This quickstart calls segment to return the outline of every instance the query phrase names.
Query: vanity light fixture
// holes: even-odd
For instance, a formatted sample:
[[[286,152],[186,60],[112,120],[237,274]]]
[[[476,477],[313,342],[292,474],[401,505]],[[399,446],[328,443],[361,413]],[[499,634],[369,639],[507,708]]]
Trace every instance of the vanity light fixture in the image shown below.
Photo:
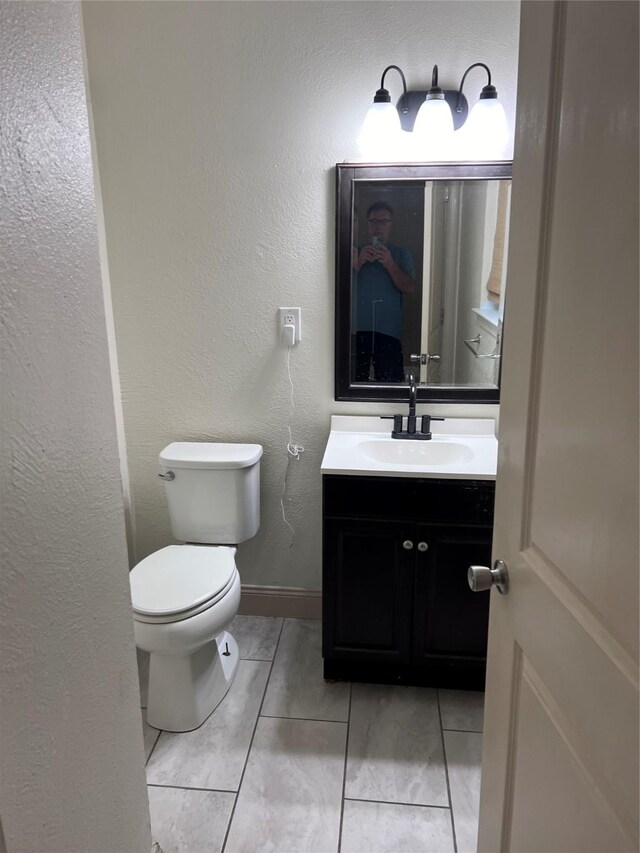
[[[504,159],[509,137],[508,127],[504,109],[498,98],[497,91],[491,80],[491,71],[485,63],[473,63],[464,73],[458,90],[443,90],[438,84],[438,65],[433,66],[431,87],[427,90],[407,90],[405,75],[397,65],[390,65],[382,72],[381,85],[365,118],[359,138],[359,143],[362,156],[371,160],[475,160]],[[479,66],[487,72],[488,80],[470,114],[467,100],[463,93],[464,84],[469,71]],[[386,73],[392,69],[397,70],[402,78],[403,92],[394,109],[389,92],[384,86]]]

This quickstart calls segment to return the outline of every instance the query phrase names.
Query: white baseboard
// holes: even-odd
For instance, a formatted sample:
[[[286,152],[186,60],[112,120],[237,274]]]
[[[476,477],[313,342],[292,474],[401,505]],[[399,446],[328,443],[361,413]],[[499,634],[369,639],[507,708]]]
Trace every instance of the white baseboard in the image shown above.
[[[322,591],[287,587],[281,587],[250,585],[242,585],[241,601],[238,613],[242,615],[271,616],[297,618],[322,619]]]

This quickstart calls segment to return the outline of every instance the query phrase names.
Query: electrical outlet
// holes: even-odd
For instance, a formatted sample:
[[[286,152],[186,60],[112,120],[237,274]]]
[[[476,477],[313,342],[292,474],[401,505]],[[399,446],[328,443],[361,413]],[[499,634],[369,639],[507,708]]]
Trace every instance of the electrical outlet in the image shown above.
[[[293,326],[295,330],[295,344],[301,341],[301,310],[298,306],[294,308],[279,308],[279,328],[281,335],[284,334],[284,330],[285,326]]]

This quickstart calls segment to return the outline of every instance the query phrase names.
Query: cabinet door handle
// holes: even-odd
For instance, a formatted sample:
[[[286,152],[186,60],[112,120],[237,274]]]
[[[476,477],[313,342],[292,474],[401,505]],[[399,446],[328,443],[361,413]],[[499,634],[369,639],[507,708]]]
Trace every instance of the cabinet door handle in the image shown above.
[[[414,546],[412,541],[410,540],[405,540],[403,543],[403,548],[406,550],[412,550]]]
[[[428,549],[428,545],[426,542],[422,541],[423,542],[419,542],[417,547],[420,552],[426,552]]]

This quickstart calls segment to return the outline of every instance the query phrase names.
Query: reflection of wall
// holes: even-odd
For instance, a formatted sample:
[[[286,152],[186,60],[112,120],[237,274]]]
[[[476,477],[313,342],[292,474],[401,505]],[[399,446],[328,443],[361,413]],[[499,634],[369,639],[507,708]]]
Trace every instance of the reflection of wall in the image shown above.
[[[422,301],[422,282],[424,227],[424,181],[414,185],[406,183],[401,186],[379,188],[374,184],[363,182],[358,184],[355,196],[354,231],[357,235],[357,245],[363,245],[369,242],[366,219],[366,211],[373,202],[384,201],[390,205],[394,212],[390,242],[407,249],[412,255],[416,276],[416,290],[412,295],[403,294],[403,333],[402,342],[405,365],[410,366],[409,354],[420,352]]]
[[[518,2],[345,2],[85,3],[83,8],[99,162],[102,183],[136,531],[136,558],[171,541],[163,488],[156,476],[157,451],[174,438],[263,441],[262,526],[256,538],[239,549],[238,560],[244,582],[312,587],[320,585],[321,537],[321,488],[319,468],[332,412],[391,413],[394,405],[337,403],[333,400],[335,163],[357,158],[356,137],[386,64],[397,61],[413,86],[429,82],[432,61],[439,62],[441,84],[456,86],[466,66],[481,59],[489,64],[512,126],[515,96],[519,7]],[[306,449],[301,462],[291,464],[287,508],[298,534],[293,548],[279,506],[286,460],[284,449],[289,404],[284,352],[276,336],[275,313],[279,305],[302,305],[304,340],[290,355],[296,389],[295,435]],[[475,99],[485,81],[477,70],[464,85]],[[387,80],[393,98],[400,96],[400,82],[390,73]]]
[[[2,584],[0,597],[2,720],[0,795],[2,807],[1,849],[12,851],[148,851],[151,842],[126,550],[123,504],[98,249],[95,200],[83,73],[82,28],[78,3],[2,3],[0,9],[3,68],[2,106],[3,244],[1,263],[3,284],[1,494]]]

